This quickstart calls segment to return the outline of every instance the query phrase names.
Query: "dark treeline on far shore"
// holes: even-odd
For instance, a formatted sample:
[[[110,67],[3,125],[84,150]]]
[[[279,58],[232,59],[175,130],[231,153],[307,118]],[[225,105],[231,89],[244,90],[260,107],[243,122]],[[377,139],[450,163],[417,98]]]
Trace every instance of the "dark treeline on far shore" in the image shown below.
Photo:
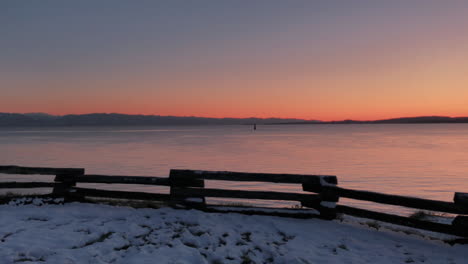
[[[291,122],[286,124],[418,124],[441,123],[468,123],[468,117],[455,117],[433,116],[423,116],[419,117],[406,117],[389,119],[375,120],[366,121],[354,120],[330,121],[307,121]]]
[[[59,116],[40,113],[19,114],[17,113],[0,113],[0,127],[11,126],[151,126],[164,125],[168,126],[177,125],[241,125],[283,123],[302,122],[307,120],[295,119],[267,118],[221,118],[189,117],[168,116],[148,115],[142,115],[110,114],[99,113],[76,115],[67,115]]]
[[[67,115],[59,116],[40,113],[21,114],[15,113],[0,113],[0,127],[15,126],[131,126],[180,125],[232,125],[273,124],[339,124],[406,124],[429,123],[468,123],[468,117],[446,117],[436,116],[410,117],[369,121],[346,120],[340,121],[326,121],[295,119],[271,118],[218,118],[196,117],[161,116],[155,115],[137,115],[115,114],[101,114],[101,113],[77,115]]]

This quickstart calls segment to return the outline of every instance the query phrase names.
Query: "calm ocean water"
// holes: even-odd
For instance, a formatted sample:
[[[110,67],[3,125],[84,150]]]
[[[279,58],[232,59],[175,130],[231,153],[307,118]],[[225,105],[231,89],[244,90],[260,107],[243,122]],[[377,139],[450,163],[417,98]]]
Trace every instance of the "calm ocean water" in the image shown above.
[[[100,128],[88,127],[66,128],[0,128],[0,164],[9,165],[67,167],[85,167],[88,174],[167,176],[171,168],[257,172],[314,174],[336,175],[341,186],[352,188],[451,201],[455,191],[468,192],[468,124],[407,124],[401,125],[278,125],[258,126],[256,132],[249,126],[150,127],[110,127]],[[295,185],[277,185],[258,183],[245,183],[209,182],[207,186],[230,188],[300,191]],[[167,192],[166,189],[143,186],[121,186],[99,185],[103,188]],[[0,175],[1,180],[43,179],[43,176]],[[274,206],[279,204],[262,201],[262,205]]]

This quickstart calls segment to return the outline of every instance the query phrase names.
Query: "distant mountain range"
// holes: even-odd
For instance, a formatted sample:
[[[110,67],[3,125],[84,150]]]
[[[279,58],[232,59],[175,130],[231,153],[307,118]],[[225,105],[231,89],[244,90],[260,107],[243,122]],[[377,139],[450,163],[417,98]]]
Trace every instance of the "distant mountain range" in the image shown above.
[[[156,115],[137,115],[115,114],[104,114],[98,113],[78,115],[68,115],[58,116],[41,113],[30,113],[26,114],[10,113],[0,113],[0,127],[11,126],[150,126],[165,125],[169,126],[182,125],[240,125],[263,124],[281,123],[302,122],[307,121],[300,119],[262,118],[215,118],[193,117],[160,116]]]
[[[93,114],[73,115],[68,115],[58,116],[41,113],[30,113],[26,114],[10,113],[0,113],[0,127],[24,126],[150,126],[165,125],[169,126],[182,125],[241,125],[264,124],[348,124],[407,124],[430,123],[468,123],[468,117],[452,117],[434,116],[412,117],[399,118],[369,121],[348,120],[336,121],[327,121],[296,119],[268,118],[216,118],[194,117],[186,117],[147,115],[106,114],[97,113]]]
[[[455,117],[433,116],[422,116],[420,117],[406,117],[389,119],[366,121],[353,120],[331,121],[307,121],[291,122],[287,124],[412,124],[435,123],[468,123],[468,117]]]

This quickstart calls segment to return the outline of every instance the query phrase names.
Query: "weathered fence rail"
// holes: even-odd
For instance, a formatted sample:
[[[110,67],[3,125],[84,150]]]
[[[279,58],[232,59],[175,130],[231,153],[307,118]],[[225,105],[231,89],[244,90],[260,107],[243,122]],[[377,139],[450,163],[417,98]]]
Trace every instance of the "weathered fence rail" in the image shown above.
[[[13,166],[0,166],[0,173],[7,174],[39,175],[56,175],[56,177],[63,177],[63,181],[54,181],[53,183],[35,182],[17,182],[1,183],[0,188],[42,188],[53,187],[53,191],[51,196],[67,196],[71,187],[75,185],[74,177],[84,174],[85,170],[81,168],[56,168],[34,167],[29,167]]]
[[[84,183],[95,183],[118,184],[132,184],[153,185],[170,186],[170,182],[168,178],[160,177],[136,176],[118,176],[96,175],[77,175],[73,176],[73,180],[77,182]],[[66,181],[69,175],[57,175],[54,181]]]
[[[79,199],[86,196],[97,197],[109,198],[124,199],[147,200],[170,201],[172,197],[168,194],[153,193],[139,192],[116,191],[112,190],[103,190],[88,188],[83,188],[75,187],[71,189],[72,193],[71,194],[75,199]]]
[[[14,189],[33,188],[44,188],[55,187],[56,184],[52,182],[0,182],[0,189],[4,188],[7,189]]]
[[[325,192],[305,193],[295,193],[264,191],[230,190],[204,188],[206,180],[237,181],[248,181],[307,185],[307,184],[335,186],[337,182],[336,176],[252,173],[207,171],[179,170],[171,170],[168,177],[90,175],[86,174],[84,169],[48,168],[39,168],[12,166],[0,166],[0,173],[19,174],[41,174],[56,175],[53,183],[31,182],[0,183],[0,188],[36,188],[53,187],[52,196],[63,196],[70,200],[81,200],[85,197],[98,197],[149,200],[168,201],[173,204],[180,204],[186,206],[209,210],[213,210],[213,206],[208,209],[205,197],[213,197],[243,199],[260,199],[294,201],[300,202],[303,206],[315,209],[319,212],[319,217],[326,219],[333,219],[336,215],[335,204],[338,200],[338,196],[331,196]],[[76,187],[77,183],[120,184],[134,184],[166,186],[170,187],[170,194],[120,191],[103,190],[99,189]],[[256,211],[252,209],[247,211]]]
[[[325,219],[335,219],[337,212],[420,229],[468,237],[468,206],[468,193],[455,193],[454,202],[448,202],[397,195],[342,188],[337,186],[337,176],[317,175],[254,173],[218,171],[170,170],[169,177],[97,175],[91,175],[85,174],[85,170],[80,168],[56,168],[5,166],[0,166],[0,173],[12,174],[41,175],[55,175],[54,182],[0,182],[0,189],[18,188],[54,188],[50,196],[63,197],[69,200],[82,200],[86,197],[98,197],[124,199],[163,201],[171,204],[197,208],[207,211],[236,211],[249,214],[271,214],[283,216],[307,217],[316,216]],[[336,205],[340,197],[419,209],[449,213],[457,215],[450,224],[437,223],[414,218],[367,210],[344,205]],[[231,209],[217,209],[205,201],[207,197],[229,198],[236,199],[257,199],[295,201],[299,202],[303,207],[315,209],[318,213],[310,214],[300,209],[278,209],[273,211],[254,207]],[[205,180],[224,181],[245,181],[290,184],[300,184],[304,193],[293,193],[264,190],[233,190],[205,188]],[[170,194],[162,193],[133,192],[76,187],[77,183],[118,184],[135,184],[170,187]]]
[[[364,218],[372,219],[384,222],[426,230],[430,231],[443,233],[455,235],[465,235],[462,231],[462,233],[451,225],[421,220],[409,217],[407,217],[391,214],[373,211],[342,205],[337,205],[337,210],[342,213],[359,217]]]
[[[198,186],[186,186],[180,186],[180,183],[185,183],[186,181],[207,180],[234,181],[242,181],[263,182],[293,184],[301,184],[304,191],[305,184],[313,184],[327,186],[336,186],[337,182],[336,176],[318,175],[280,174],[253,173],[218,171],[175,170],[171,170],[169,177],[171,184],[171,195],[182,198],[186,200],[190,198],[198,198],[202,199],[202,204],[205,204],[205,197],[213,197],[230,198],[280,200],[301,202],[303,206],[315,209],[320,212],[320,217],[326,219],[332,219],[336,217],[335,201],[336,203],[339,197],[331,197],[328,195],[321,195],[322,191],[312,191],[317,194],[286,193],[284,192],[260,191],[226,190],[218,189],[194,188]]]
[[[47,175],[70,174],[76,175],[80,175],[84,174],[85,169],[79,168],[56,168],[34,167],[28,167],[14,166],[8,165],[10,166],[0,166],[0,173],[7,174],[24,174]]]
[[[398,195],[392,195],[366,191],[358,190],[347,189],[338,187],[326,187],[337,193],[340,197],[373,202],[407,207],[411,208],[435,211],[450,213],[455,214],[468,214],[468,207],[462,205],[458,203],[449,202],[434,200],[411,197]]]
[[[454,202],[449,202],[425,199],[410,197],[395,195],[384,194],[372,192],[353,190],[341,188],[336,188],[335,191],[342,197],[379,203],[438,212],[454,214],[460,214],[455,217],[450,224],[437,223],[429,221],[425,221],[409,217],[405,217],[387,213],[378,212],[342,205],[337,205],[337,212],[364,218],[367,218],[390,223],[400,225],[455,235],[468,237],[468,216],[463,216],[468,213],[468,193],[455,193],[454,198]]]

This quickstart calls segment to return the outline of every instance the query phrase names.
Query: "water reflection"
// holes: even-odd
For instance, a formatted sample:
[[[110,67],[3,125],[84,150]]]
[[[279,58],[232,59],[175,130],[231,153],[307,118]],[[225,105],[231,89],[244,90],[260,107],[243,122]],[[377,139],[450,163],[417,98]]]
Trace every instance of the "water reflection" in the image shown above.
[[[29,166],[84,167],[88,173],[97,174],[167,176],[171,168],[282,173],[323,174],[338,176],[340,185],[345,187],[451,201],[455,190],[468,192],[468,124],[422,124],[416,125],[315,125],[259,126],[255,132],[248,126],[166,127],[120,128],[116,127],[98,128],[68,128],[0,129],[0,163]],[[222,187],[238,189],[258,189],[259,185],[255,183],[219,183],[209,183],[211,187]],[[300,191],[301,188],[261,183],[261,189],[275,190]],[[152,191],[146,187],[126,185],[128,190]],[[0,175],[2,182],[12,175]],[[115,188],[106,184],[106,188]]]

